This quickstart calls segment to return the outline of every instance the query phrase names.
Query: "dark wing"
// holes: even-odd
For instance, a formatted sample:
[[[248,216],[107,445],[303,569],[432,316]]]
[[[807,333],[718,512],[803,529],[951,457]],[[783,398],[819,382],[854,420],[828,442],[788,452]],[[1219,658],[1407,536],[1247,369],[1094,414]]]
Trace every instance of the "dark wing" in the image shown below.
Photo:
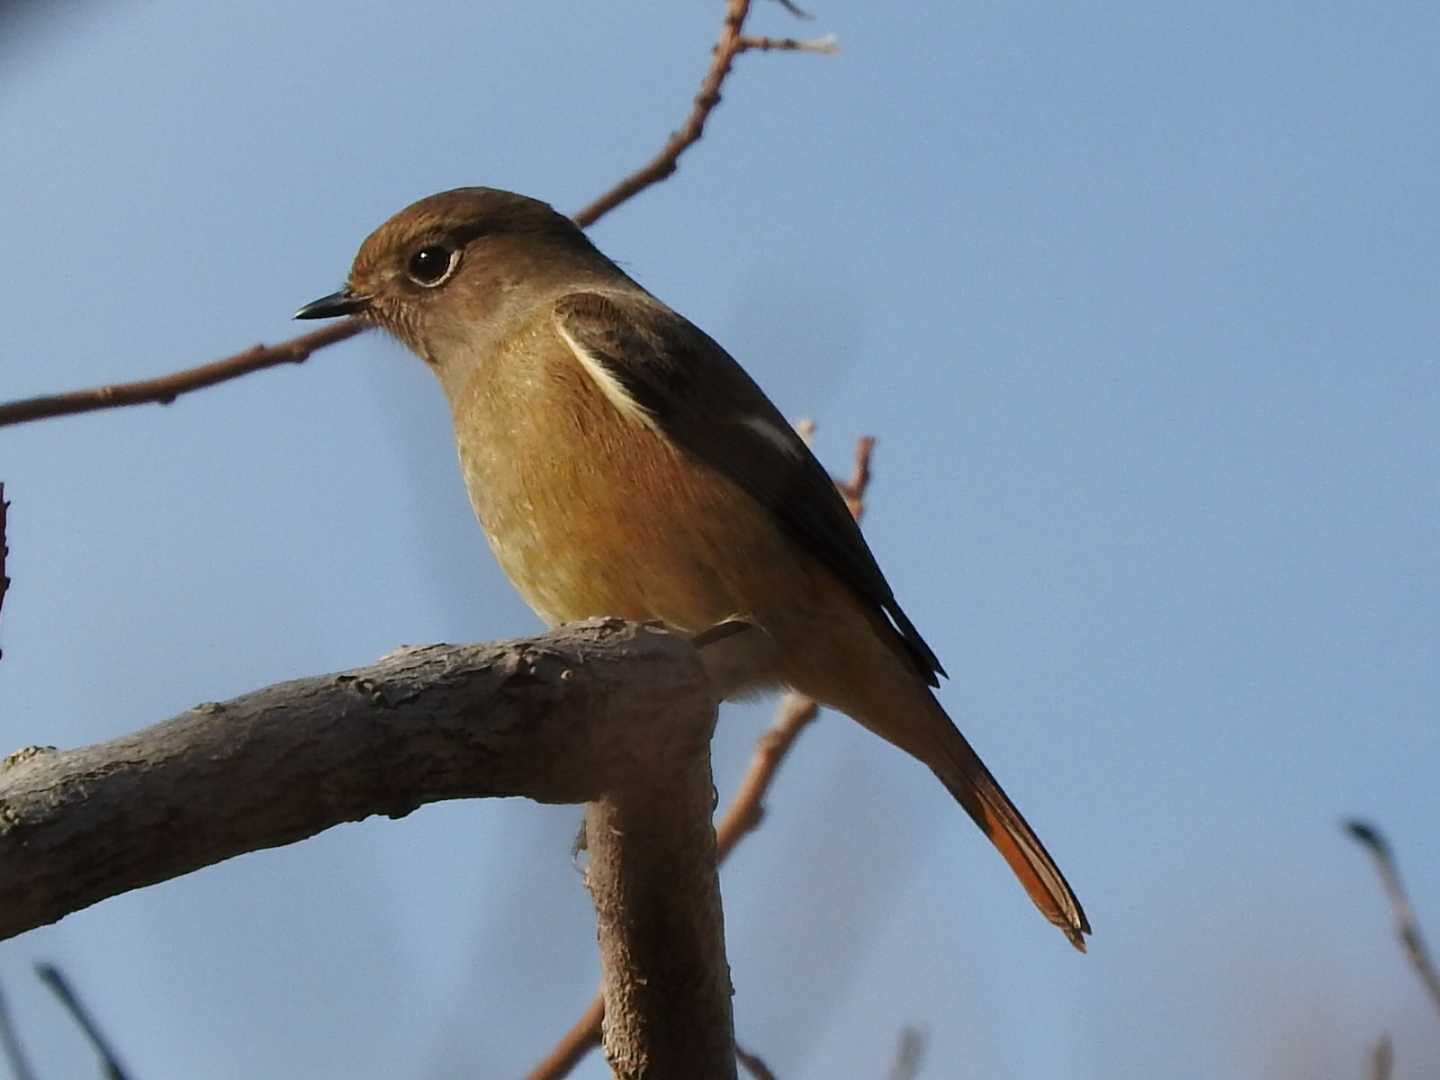
[[[722,347],[682,317],[647,296],[582,292],[563,296],[553,307],[557,328],[592,361],[598,363],[655,422],[667,438],[704,465],[720,473],[767,508],[805,549],[811,552],[863,600],[888,617],[925,680],[934,687],[945,671],[900,606],[831,477],[767,397]]]

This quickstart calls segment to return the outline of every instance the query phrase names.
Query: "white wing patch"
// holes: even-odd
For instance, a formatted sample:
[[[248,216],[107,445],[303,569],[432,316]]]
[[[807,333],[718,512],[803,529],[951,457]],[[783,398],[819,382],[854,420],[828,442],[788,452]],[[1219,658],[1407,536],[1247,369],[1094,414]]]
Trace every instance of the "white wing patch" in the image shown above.
[[[602,394],[616,409],[626,419],[659,434],[659,426],[652,412],[636,400],[620,380],[616,378],[603,361],[591,354],[575,340],[560,321],[556,320],[556,330],[576,357],[582,368],[595,384]]]
[[[780,427],[766,417],[753,415],[738,418],[737,422],[743,426],[748,428],[789,458],[799,458],[801,454],[792,429]]]

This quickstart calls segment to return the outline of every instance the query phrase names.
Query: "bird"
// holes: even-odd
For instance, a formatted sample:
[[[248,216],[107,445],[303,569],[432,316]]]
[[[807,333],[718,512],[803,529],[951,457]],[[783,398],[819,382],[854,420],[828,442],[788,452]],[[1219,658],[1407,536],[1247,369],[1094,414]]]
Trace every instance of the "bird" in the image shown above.
[[[550,626],[600,615],[653,623],[693,636],[733,620],[760,631],[741,635],[726,693],[730,698],[787,686],[845,714],[930,768],[1004,858],[1034,904],[1083,953],[1091,923],[1055,861],[934,695],[945,669],[902,608],[827,471],[752,378],[716,341],[642,287],[597,248],[573,221],[541,200],[489,187],[463,187],[422,198],[381,224],[359,247],[344,287],[299,309],[299,320],[350,316],[390,332],[436,374],[449,404],[461,469],[470,501],[500,566],[529,606]]]

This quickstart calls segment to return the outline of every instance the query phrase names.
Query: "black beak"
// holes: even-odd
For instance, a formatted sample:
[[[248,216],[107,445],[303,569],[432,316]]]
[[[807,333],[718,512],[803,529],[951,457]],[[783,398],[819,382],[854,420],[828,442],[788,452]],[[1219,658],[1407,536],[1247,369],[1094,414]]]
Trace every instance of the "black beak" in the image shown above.
[[[353,293],[348,287],[305,305],[294,314],[294,319],[321,319],[352,315],[365,310],[370,305],[370,298]]]

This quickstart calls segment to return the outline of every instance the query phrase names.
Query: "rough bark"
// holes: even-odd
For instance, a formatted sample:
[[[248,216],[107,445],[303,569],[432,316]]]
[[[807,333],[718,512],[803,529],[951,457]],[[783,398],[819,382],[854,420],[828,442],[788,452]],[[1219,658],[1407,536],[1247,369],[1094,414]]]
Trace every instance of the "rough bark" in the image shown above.
[[[638,774],[646,791],[656,784],[647,761],[652,754],[671,762],[696,753],[704,759],[703,796],[709,828],[708,737],[714,720],[711,693],[695,651],[684,639],[614,620],[591,620],[533,639],[494,644],[403,648],[369,667],[281,684],[222,703],[201,705],[167,721],[112,741],[78,749],[26,748],[0,762],[0,940],[46,923],[120,892],[158,882],[245,852],[291,843],[334,825],[380,813],[398,818],[428,802],[465,797],[525,796],[543,802],[586,802],[622,789]]]
[[[603,979],[605,1053],[617,1080],[682,1077],[692,1080],[736,1080],[736,1068],[729,971],[725,959],[723,917],[718,886],[716,842],[711,820],[714,799],[707,734],[686,721],[660,751],[635,762],[629,780],[586,806],[586,836],[591,859],[586,878],[595,904]]]

